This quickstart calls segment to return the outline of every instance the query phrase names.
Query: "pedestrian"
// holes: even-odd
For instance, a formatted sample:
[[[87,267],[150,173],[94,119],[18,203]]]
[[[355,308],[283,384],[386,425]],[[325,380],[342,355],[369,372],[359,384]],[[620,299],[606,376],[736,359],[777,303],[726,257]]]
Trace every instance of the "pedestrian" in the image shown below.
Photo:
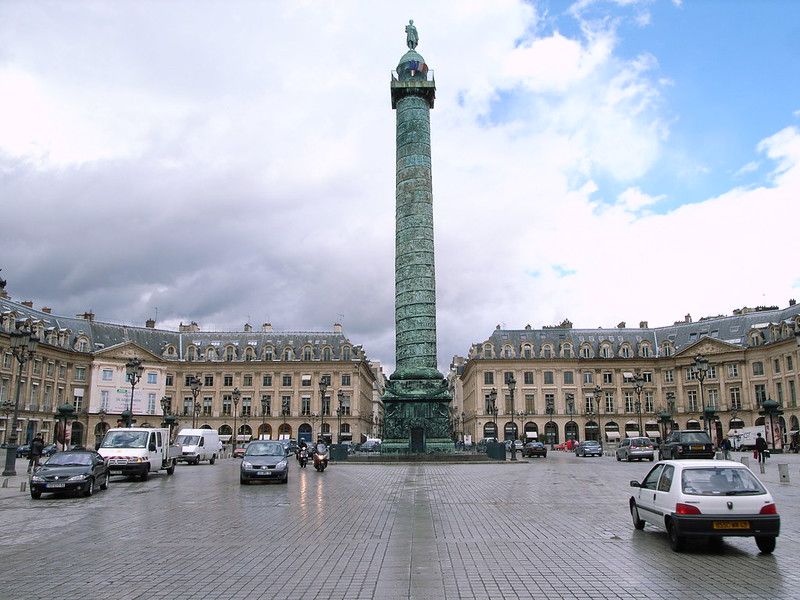
[[[761,436],[761,433],[758,433],[755,443],[755,449],[759,463],[764,463],[767,455],[767,443],[765,439]]]
[[[39,466],[39,462],[43,452],[44,444],[41,434],[37,434],[30,444],[29,459],[29,463],[27,471],[29,474],[35,468]]]
[[[721,445],[724,460],[729,460],[730,458],[731,443],[728,437],[725,437]]]

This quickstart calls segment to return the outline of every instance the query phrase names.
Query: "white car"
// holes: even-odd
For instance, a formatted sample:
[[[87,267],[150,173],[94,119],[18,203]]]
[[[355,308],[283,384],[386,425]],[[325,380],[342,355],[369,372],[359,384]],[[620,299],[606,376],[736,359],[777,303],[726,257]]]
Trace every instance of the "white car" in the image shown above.
[[[733,461],[698,459],[694,460],[667,460],[656,463],[642,482],[631,481],[630,486],[636,489],[628,502],[634,528],[641,531],[647,522],[667,531],[671,548],[677,552],[682,551],[687,537],[707,537],[712,544],[721,544],[723,536],[753,536],[759,549],[762,553],[772,553],[780,530],[780,518],[773,498],[754,474],[741,463]]]

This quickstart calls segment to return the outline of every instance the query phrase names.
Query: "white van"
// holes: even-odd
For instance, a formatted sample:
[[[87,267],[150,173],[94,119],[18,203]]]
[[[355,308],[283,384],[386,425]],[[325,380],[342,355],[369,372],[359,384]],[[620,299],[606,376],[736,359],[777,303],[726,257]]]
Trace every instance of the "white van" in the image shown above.
[[[177,460],[191,464],[197,464],[202,460],[208,460],[210,464],[214,464],[217,457],[221,455],[222,447],[217,431],[210,429],[182,429],[177,436],[175,443],[182,447],[182,452]]]

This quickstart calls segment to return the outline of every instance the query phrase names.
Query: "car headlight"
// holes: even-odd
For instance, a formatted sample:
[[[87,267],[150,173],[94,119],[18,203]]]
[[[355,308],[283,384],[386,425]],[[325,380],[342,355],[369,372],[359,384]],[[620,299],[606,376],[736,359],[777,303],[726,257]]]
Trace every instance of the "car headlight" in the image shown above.
[[[82,481],[86,479],[88,475],[84,474],[79,474],[81,475],[76,475],[69,478],[68,481]]]
[[[45,480],[41,477],[35,475],[31,477],[31,482],[34,483],[43,483],[44,481]]]
[[[247,461],[242,461],[241,466],[244,469],[248,469],[252,468],[253,464]]]
[[[287,461],[285,460],[283,460],[278,463],[277,462],[276,468],[281,470],[287,467]]]

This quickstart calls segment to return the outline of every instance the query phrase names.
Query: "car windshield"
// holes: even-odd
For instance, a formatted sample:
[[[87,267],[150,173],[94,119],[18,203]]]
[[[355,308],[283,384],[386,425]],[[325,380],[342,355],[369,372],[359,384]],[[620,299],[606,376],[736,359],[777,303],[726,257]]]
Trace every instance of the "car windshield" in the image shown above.
[[[62,452],[55,454],[48,459],[45,464],[52,466],[83,466],[92,464],[92,460],[91,455],[84,453]]]
[[[323,454],[327,452],[327,447],[326,445],[322,443],[318,443],[316,446],[316,452],[319,454]]]
[[[704,444],[711,443],[706,433],[702,432],[687,432],[685,433],[681,433],[680,441],[686,443],[691,443]]]
[[[200,440],[200,436],[188,435],[179,435],[176,439],[176,444],[179,445],[195,446],[199,444]]]
[[[595,441],[591,440],[593,441],[586,441],[582,443],[586,446],[598,446],[599,444],[599,442]]]
[[[684,469],[682,473],[682,489],[685,494],[707,496],[759,495],[767,492],[758,480],[749,470],[743,467],[704,467]]]
[[[252,443],[246,448],[245,456],[284,456],[285,452],[283,444],[276,442],[268,442],[264,443]]]
[[[651,440],[646,438],[638,438],[631,441],[631,445],[636,446],[646,446],[651,445]]]
[[[145,448],[147,445],[147,441],[149,433],[146,431],[113,431],[106,434],[101,447],[104,448]]]

